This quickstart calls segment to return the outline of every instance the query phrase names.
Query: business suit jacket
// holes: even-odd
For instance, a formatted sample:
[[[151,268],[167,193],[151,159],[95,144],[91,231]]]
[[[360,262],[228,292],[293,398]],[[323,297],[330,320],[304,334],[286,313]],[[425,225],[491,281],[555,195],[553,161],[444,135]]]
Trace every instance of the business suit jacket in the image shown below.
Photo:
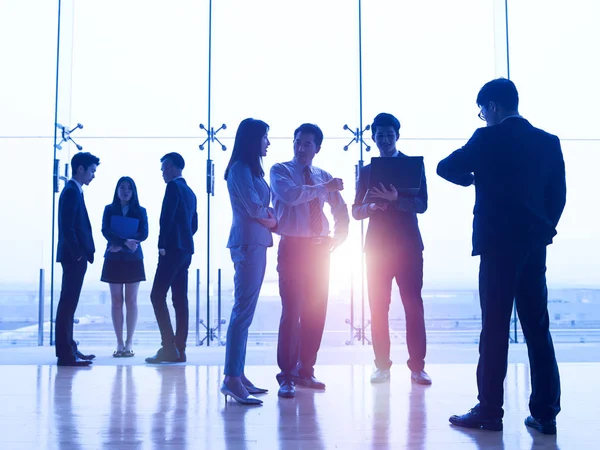
[[[369,222],[365,240],[365,252],[369,253],[422,251],[424,247],[418,224],[417,214],[422,214],[427,210],[428,204],[427,184],[425,175],[423,171],[420,190],[416,196],[407,196],[400,193],[398,200],[388,205],[385,211],[378,210],[373,212],[368,210],[369,203],[362,203],[370,183],[371,165],[366,165],[360,171],[356,195],[352,210],[353,217],[357,220],[369,218]],[[407,156],[400,152],[396,157],[402,158]]]
[[[227,178],[227,185],[233,213],[232,224],[227,245],[228,248],[244,245],[260,245],[269,247],[273,245],[271,231],[261,224],[257,219],[266,219],[268,215],[270,200],[270,189],[264,177],[254,176],[251,171],[249,165],[237,160],[230,168]]]
[[[144,259],[141,245],[138,246],[135,252],[131,252],[124,244],[126,239],[118,236],[111,228],[111,218],[114,216],[124,216],[120,206],[115,208],[111,203],[105,207],[102,222],[102,233],[108,242],[104,257],[109,260],[132,261]],[[141,242],[147,239],[148,235],[148,221],[146,209],[141,206],[138,212],[130,209],[127,213],[126,217],[134,218],[139,220],[136,234],[130,238]],[[124,248],[118,252],[111,252],[107,250],[112,245],[120,246]]]
[[[93,264],[95,249],[91,226],[88,214],[84,202],[83,195],[79,190],[78,186],[73,180],[69,180],[66,184],[61,193],[59,198],[58,213],[58,229],[57,262],[66,263],[74,263],[82,257]]]
[[[473,256],[489,250],[511,247],[524,248],[550,244],[556,233],[556,228],[566,202],[565,168],[559,138],[533,126],[526,120],[520,117],[508,117],[498,125],[477,129],[467,144],[440,162],[437,171],[440,176],[456,184],[468,186],[475,182],[476,199],[474,210],[473,233]]]
[[[198,229],[197,201],[196,197],[183,178],[179,177],[168,182],[164,196],[160,218],[160,229],[158,243],[158,248],[168,250],[179,250],[185,253],[194,254],[194,248],[193,236]]]

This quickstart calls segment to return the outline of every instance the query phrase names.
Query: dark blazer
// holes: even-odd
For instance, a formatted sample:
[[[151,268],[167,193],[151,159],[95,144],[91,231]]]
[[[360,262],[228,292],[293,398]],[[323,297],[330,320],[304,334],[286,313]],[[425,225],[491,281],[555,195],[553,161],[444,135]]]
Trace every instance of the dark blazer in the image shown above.
[[[372,213],[368,209],[369,203],[362,203],[369,186],[371,166],[367,165],[362,168],[360,172],[355,200],[352,209],[353,217],[358,220],[370,218],[365,239],[365,252],[379,252],[384,250],[403,251],[422,251],[424,247],[418,224],[417,214],[422,214],[427,210],[428,204],[427,184],[425,173],[423,173],[420,190],[416,196],[405,196],[399,193],[399,198],[384,211],[378,210]],[[399,153],[398,157],[406,157],[406,155]]]
[[[88,214],[85,205],[83,196],[74,180],[69,180],[66,184],[59,197],[58,214],[58,229],[57,262],[68,263],[76,262],[81,256],[91,263],[93,263],[95,250],[91,226]]]
[[[178,178],[167,183],[166,191],[164,196],[160,218],[160,230],[158,242],[158,248],[167,250],[180,250],[186,253],[194,254],[194,247],[193,236],[198,229],[197,201],[196,197],[183,178]]]
[[[123,216],[122,210],[120,206],[116,208],[110,204],[105,207],[102,222],[102,232],[104,236],[108,241],[106,250],[104,255],[105,259],[113,260],[130,261],[143,259],[143,253],[140,244],[135,252],[131,252],[128,248],[123,245],[126,239],[118,236],[111,228],[111,218],[114,216]],[[130,238],[141,242],[147,239],[148,235],[148,221],[146,209],[142,207],[137,211],[128,210],[126,217],[135,218],[139,220],[137,233]],[[112,244],[124,247],[120,252],[109,252],[108,249]]]
[[[566,202],[566,186],[564,162],[559,138],[535,127],[519,116],[506,119],[498,125],[477,129],[467,144],[440,162],[437,171],[440,176],[456,184],[467,186],[475,183],[476,200],[474,210],[473,233],[473,256],[491,249],[510,247],[526,247],[551,244],[556,232],[556,228]]]

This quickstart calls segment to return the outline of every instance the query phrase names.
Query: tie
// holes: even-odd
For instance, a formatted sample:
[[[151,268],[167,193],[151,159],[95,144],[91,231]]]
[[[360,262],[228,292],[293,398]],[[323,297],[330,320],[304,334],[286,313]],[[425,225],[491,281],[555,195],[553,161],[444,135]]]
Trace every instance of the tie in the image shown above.
[[[311,230],[314,236],[320,236],[322,229],[321,209],[320,202],[319,198],[314,198],[309,203],[309,210]],[[310,167],[306,166],[303,172],[304,174],[304,180],[305,184],[310,186],[315,185],[311,177]]]

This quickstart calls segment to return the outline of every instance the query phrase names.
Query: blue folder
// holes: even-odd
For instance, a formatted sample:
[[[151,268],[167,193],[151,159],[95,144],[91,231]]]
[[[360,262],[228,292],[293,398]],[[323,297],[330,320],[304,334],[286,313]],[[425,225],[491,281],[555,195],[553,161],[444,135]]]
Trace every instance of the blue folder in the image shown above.
[[[137,233],[139,224],[139,219],[129,217],[114,215],[111,218],[111,228],[120,238],[127,239],[132,238]]]

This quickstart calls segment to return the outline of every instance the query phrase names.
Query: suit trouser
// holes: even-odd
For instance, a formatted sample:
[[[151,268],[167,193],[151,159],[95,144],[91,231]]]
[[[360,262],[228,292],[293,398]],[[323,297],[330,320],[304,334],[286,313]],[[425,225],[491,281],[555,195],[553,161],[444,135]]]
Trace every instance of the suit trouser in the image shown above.
[[[72,262],[60,262],[63,269],[61,291],[56,315],[55,328],[55,350],[57,358],[63,360],[71,361],[76,358],[75,353],[77,349],[76,345],[73,339],[73,326],[75,313],[78,303],[87,267],[87,260],[81,257],[81,260]]]
[[[389,311],[391,299],[392,282],[395,278],[399,290],[405,313],[406,325],[406,338],[409,356],[407,363],[410,370],[419,372],[424,369],[426,352],[426,333],[424,319],[424,309],[421,293],[423,282],[423,256],[421,250],[398,252],[367,252],[366,257],[366,266],[369,302],[371,314],[371,329],[376,368],[384,370],[389,369],[392,364],[390,357]]]
[[[529,405],[532,416],[539,419],[554,419],[560,410],[560,378],[549,327],[549,319],[547,307],[546,264],[546,246],[529,249],[507,249],[486,252],[481,255],[479,278],[479,289],[482,314],[482,328],[479,347],[480,356],[477,370],[478,398],[483,412],[493,418],[503,418],[504,379],[506,375],[511,315],[515,301],[519,318],[527,345],[530,365],[532,390]]]
[[[248,334],[248,330],[253,319],[265,273],[266,265],[266,247],[262,245],[244,245],[230,248],[231,258],[234,264],[234,303],[227,332],[227,338],[224,374],[230,376],[240,376],[244,371]]]
[[[327,238],[320,242],[306,238],[289,238],[283,237],[280,242],[278,252],[279,289],[282,303],[282,312],[279,328],[277,358],[281,372],[277,376],[278,382],[294,376],[311,377],[314,373],[314,369],[324,330],[327,308],[329,281],[330,242]]]
[[[182,351],[186,348],[189,324],[188,287],[188,270],[191,263],[192,254],[183,252],[179,250],[167,250],[165,256],[160,256],[150,296],[159,328],[161,333],[162,346],[168,348],[174,345]],[[176,331],[173,330],[166,300],[169,288],[171,289],[173,306],[175,311]]]

